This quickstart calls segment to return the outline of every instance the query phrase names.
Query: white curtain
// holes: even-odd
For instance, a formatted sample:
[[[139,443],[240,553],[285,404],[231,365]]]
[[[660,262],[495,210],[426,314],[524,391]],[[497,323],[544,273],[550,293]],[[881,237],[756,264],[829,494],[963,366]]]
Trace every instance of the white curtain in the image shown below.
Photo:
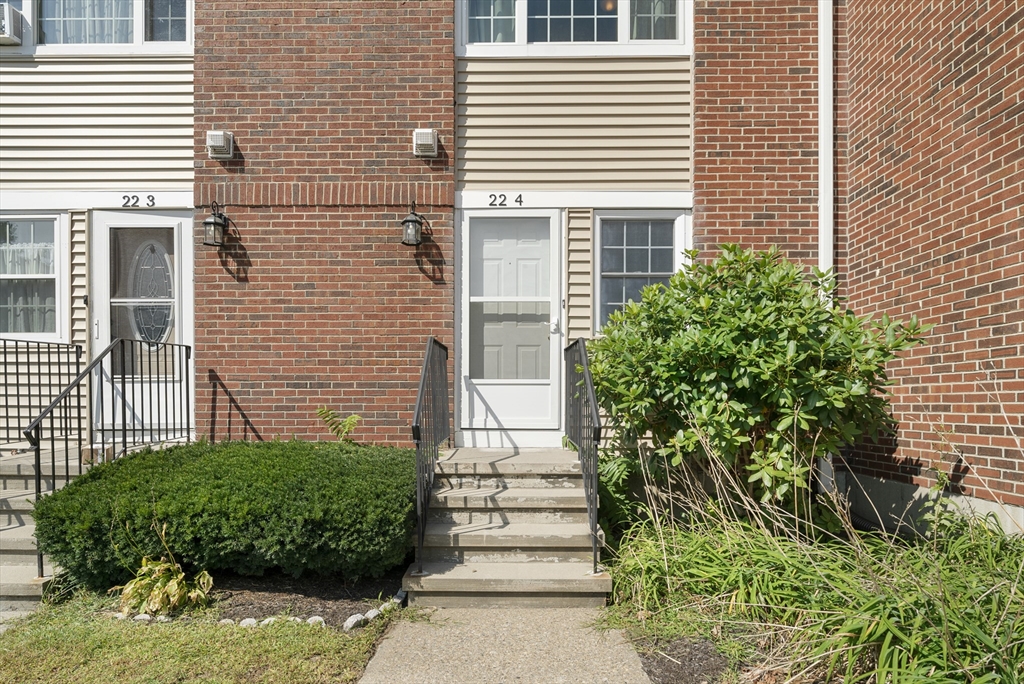
[[[677,0],[632,0],[631,9],[631,40],[675,40],[677,36]]]
[[[54,44],[85,44],[89,43],[108,44],[133,42],[133,0],[41,0],[40,13],[43,42]]]
[[[56,332],[56,278],[54,264],[54,222],[13,221],[0,223],[0,292],[0,333],[37,333]],[[46,277],[22,277],[18,276],[50,276]]]

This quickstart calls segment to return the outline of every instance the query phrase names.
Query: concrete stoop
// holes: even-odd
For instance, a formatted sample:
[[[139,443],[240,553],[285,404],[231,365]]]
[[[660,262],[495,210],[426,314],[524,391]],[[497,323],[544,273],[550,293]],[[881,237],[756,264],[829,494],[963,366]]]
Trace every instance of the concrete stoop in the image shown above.
[[[44,587],[53,572],[48,560],[44,557],[44,577],[38,577],[36,540],[33,516],[35,493],[35,475],[34,454],[19,452],[11,454],[5,450],[0,455],[0,611],[7,615],[35,610],[39,604]],[[69,478],[62,456],[56,464],[48,458],[42,462],[41,481],[44,493],[62,487],[77,474],[77,461]]]
[[[592,551],[581,469],[576,453],[555,449],[480,449],[462,448],[443,454],[437,465],[423,552],[423,575],[414,563],[406,573],[402,581],[411,605],[446,607],[483,607],[488,606],[579,607],[604,605],[612,582],[607,572],[593,573]]]

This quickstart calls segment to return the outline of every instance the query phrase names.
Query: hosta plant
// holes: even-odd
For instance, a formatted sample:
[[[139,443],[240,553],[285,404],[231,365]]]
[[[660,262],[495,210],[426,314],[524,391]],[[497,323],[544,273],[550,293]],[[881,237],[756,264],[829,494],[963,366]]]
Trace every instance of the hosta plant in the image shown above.
[[[188,581],[184,572],[165,543],[166,556],[156,560],[147,556],[142,559],[141,565],[134,578],[125,585],[112,588],[109,593],[121,591],[120,606],[123,614],[141,613],[156,615],[176,613],[186,609],[205,607],[209,600],[209,592],[213,585],[212,577],[204,570],[196,574],[192,581]],[[166,523],[159,533],[161,541],[165,541]]]

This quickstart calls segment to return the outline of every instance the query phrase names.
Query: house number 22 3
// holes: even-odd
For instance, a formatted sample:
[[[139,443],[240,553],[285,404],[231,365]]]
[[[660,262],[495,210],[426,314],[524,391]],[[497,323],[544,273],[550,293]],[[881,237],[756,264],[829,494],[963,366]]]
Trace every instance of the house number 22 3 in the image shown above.
[[[507,196],[504,194],[488,194],[489,200],[488,206],[495,207],[502,207],[507,206]],[[521,193],[512,201],[522,207],[523,204],[523,197]]]
[[[122,207],[127,208],[131,208],[140,207],[140,197],[137,195],[122,195]],[[156,203],[154,195],[147,195],[142,201],[144,202],[144,206],[149,207],[154,207]]]

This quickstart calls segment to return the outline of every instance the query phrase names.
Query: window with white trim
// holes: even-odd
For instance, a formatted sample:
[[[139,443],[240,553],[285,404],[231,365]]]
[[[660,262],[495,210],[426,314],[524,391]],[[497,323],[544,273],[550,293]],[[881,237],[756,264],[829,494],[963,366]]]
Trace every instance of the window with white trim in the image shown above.
[[[59,341],[63,333],[62,321],[66,304],[64,294],[61,251],[63,242],[61,225],[56,217],[5,217],[0,220],[0,335],[11,338],[26,338]]]
[[[62,54],[130,54],[134,53],[175,54],[191,53],[193,0],[25,0],[11,4],[22,12],[26,24],[24,34],[25,40],[22,46],[4,51],[14,53]]]
[[[667,284],[671,276],[684,265],[684,250],[689,249],[688,213],[674,212],[653,212],[615,213],[609,212],[596,214],[595,283],[595,328],[600,329],[608,320],[611,313],[622,308],[628,301],[640,301],[642,289],[656,283]]]
[[[687,19],[692,16],[692,0],[460,0],[458,4],[458,56],[475,56],[646,55],[687,54],[691,48],[685,42]]]

